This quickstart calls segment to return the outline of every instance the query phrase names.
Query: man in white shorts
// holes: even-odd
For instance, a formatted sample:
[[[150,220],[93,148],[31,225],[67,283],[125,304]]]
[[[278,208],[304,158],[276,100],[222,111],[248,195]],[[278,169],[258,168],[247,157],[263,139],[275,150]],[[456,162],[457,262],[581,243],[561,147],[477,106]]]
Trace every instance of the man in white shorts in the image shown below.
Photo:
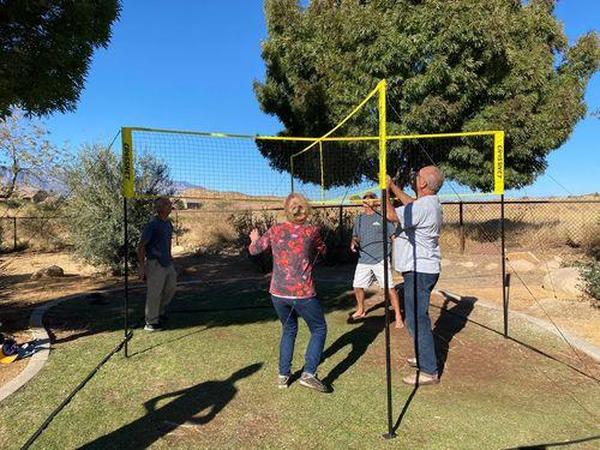
[[[351,251],[359,253],[359,259],[355,271],[353,286],[357,304],[357,309],[351,318],[355,320],[365,317],[365,290],[376,279],[380,287],[384,287],[383,225],[387,226],[386,233],[388,240],[388,249],[391,249],[390,238],[395,230],[395,224],[385,220],[376,209],[379,204],[377,197],[374,193],[370,192],[363,196],[364,210],[355,220],[351,245]],[[388,273],[389,293],[395,314],[396,328],[403,328],[403,323],[400,311],[398,294],[393,287],[391,264],[388,264]],[[387,257],[389,262],[389,253]]]

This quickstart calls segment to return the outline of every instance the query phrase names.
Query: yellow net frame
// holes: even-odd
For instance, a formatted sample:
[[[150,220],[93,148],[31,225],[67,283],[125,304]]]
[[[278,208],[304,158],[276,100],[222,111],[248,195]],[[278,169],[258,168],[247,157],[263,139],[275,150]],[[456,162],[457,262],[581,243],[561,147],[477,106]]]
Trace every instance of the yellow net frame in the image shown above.
[[[320,168],[320,176],[321,204],[326,204],[324,197],[324,189],[323,142],[345,142],[378,141],[379,151],[379,187],[385,190],[387,186],[387,141],[402,140],[456,138],[478,136],[493,136],[493,147],[494,195],[504,194],[504,131],[496,130],[443,133],[395,135],[387,135],[386,86],[386,80],[381,80],[377,85],[356,107],[333,128],[321,137],[298,137],[259,135],[254,136],[241,134],[217,133],[137,127],[123,127],[121,131],[122,139],[122,193],[125,198],[140,198],[135,192],[134,143],[131,135],[136,131],[191,135],[226,139],[230,138],[247,139],[258,141],[307,142],[307,146],[290,156],[290,171],[292,192],[294,188],[294,160],[299,156],[316,148],[319,152]],[[331,136],[346,123],[370,100],[378,95],[378,111],[379,133],[375,136]]]

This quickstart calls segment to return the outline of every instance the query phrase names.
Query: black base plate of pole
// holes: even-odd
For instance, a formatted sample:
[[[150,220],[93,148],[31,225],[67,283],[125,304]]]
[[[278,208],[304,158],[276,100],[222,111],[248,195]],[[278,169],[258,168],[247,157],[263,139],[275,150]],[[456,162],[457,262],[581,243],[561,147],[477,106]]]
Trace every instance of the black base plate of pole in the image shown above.
[[[388,440],[396,438],[398,436],[393,432],[391,433],[386,433],[382,435],[384,438],[384,439]]]

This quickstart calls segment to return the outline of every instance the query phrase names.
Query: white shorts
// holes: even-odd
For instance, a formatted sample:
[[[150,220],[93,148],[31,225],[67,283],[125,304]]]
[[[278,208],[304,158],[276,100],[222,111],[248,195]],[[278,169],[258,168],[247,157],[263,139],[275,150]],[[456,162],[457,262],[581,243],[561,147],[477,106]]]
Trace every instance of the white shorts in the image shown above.
[[[381,262],[374,264],[370,264],[358,263],[356,267],[353,283],[353,288],[361,288],[365,289],[369,287],[376,278],[380,288],[384,288],[384,265],[382,260]],[[388,283],[389,287],[393,287],[393,281],[391,268],[391,264],[388,264]]]

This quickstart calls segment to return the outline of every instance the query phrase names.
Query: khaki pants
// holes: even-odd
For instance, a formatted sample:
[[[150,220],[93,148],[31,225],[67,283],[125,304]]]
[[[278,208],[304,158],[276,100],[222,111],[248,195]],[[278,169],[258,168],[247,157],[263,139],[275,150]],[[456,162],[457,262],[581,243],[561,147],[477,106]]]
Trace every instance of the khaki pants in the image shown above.
[[[156,325],[159,321],[159,317],[165,313],[165,309],[172,299],[176,290],[176,280],[177,276],[173,263],[167,267],[162,267],[157,260],[150,260],[146,262],[147,286],[147,292],[145,312],[146,323]]]

